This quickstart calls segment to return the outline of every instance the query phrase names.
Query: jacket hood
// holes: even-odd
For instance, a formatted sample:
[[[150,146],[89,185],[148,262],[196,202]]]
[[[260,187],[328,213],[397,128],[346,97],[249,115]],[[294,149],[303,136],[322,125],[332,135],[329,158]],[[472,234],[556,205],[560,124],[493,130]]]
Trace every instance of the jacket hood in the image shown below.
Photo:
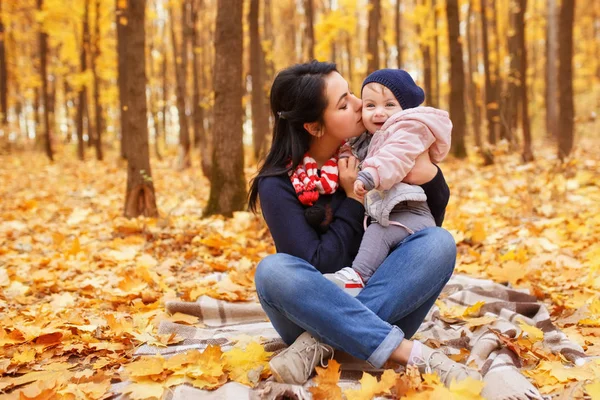
[[[417,123],[425,125],[432,133],[436,140],[429,150],[434,162],[438,162],[446,156],[450,150],[451,138],[451,134],[453,125],[449,117],[449,113],[443,110],[430,107],[417,107],[398,112],[391,116],[380,129],[384,131],[394,125],[398,125],[403,127],[408,126],[413,123]]]

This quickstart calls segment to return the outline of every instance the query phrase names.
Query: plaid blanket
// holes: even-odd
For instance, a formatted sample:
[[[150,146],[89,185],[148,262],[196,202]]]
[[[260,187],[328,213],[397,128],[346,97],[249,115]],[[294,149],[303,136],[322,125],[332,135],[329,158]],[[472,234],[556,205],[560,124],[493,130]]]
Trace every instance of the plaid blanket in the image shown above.
[[[455,275],[449,281],[436,305],[430,311],[415,337],[433,347],[438,347],[448,355],[469,354],[466,363],[479,369],[484,378],[504,385],[513,383],[530,386],[532,391],[536,391],[521,373],[521,361],[507,344],[507,338],[516,338],[521,332],[524,324],[538,328],[543,332],[540,351],[561,355],[576,364],[581,364],[586,357],[581,347],[572,341],[552,324],[547,308],[524,290],[516,290],[490,281]],[[196,302],[168,301],[165,308],[171,313],[180,312],[198,317],[205,327],[200,328],[163,321],[158,329],[160,334],[175,333],[184,338],[179,344],[161,348],[146,345],[137,349],[136,355],[153,355],[159,353],[166,357],[192,349],[203,349],[212,344],[221,346],[224,352],[231,349],[238,340],[249,340],[248,336],[262,343],[267,351],[280,351],[286,346],[269,322],[258,302],[232,303],[202,296]],[[284,391],[289,397],[301,399],[311,398],[307,388],[313,384],[310,380],[304,386],[282,385],[268,381],[253,389],[231,381],[213,392],[182,385],[175,387],[165,395],[166,400],[211,399],[275,398]],[[380,372],[365,362],[342,352],[336,352],[336,358],[342,365],[340,384],[343,390],[357,387],[363,370],[373,374]],[[452,318],[447,311],[475,306],[467,319]],[[123,382],[113,386],[114,391],[128,383]]]

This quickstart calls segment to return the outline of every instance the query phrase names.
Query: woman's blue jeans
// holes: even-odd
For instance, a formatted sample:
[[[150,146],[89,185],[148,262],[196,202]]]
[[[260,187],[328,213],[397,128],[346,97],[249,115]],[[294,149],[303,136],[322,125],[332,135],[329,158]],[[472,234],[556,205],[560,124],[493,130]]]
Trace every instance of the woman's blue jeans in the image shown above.
[[[258,264],[255,276],[256,289],[261,304],[276,330],[289,346],[302,332],[307,331],[323,342],[368,362],[378,368],[385,363],[404,338],[410,338],[417,330],[452,274],[456,257],[456,246],[452,235],[442,228],[432,227],[418,232],[408,237],[395,248],[377,270],[357,297],[352,297],[326,278],[313,266],[304,260],[287,254],[280,253],[268,256]]]

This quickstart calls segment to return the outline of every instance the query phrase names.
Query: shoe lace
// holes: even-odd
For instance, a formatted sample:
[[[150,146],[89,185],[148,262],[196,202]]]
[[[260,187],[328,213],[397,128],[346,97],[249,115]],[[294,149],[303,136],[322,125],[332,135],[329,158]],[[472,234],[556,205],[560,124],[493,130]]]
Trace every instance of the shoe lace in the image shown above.
[[[417,366],[421,366],[425,367],[425,373],[431,373],[435,371],[440,375],[442,382],[445,382],[448,376],[453,369],[457,368],[462,369],[466,369],[467,367],[461,364],[454,362],[450,364],[448,369],[440,368],[445,362],[444,358],[447,356],[441,351],[437,350],[432,352],[428,355],[426,359],[422,357],[415,357],[413,363]],[[444,356],[437,360],[432,358],[437,354]],[[437,371],[437,367],[441,370],[442,374]]]
[[[323,368],[327,367],[328,364],[325,363],[325,350],[331,353],[330,357],[332,357],[334,352],[333,348],[330,346],[315,340],[313,343],[297,351],[303,363],[304,371],[305,375],[308,376],[311,374],[318,361]],[[304,351],[307,353],[307,357],[299,353]],[[310,351],[313,351],[312,359],[309,358]]]

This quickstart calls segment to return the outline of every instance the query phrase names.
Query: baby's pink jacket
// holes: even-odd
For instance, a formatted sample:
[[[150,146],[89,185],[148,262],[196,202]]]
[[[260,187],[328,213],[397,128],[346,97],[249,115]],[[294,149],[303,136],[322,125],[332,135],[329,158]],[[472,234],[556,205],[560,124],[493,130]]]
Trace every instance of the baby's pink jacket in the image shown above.
[[[391,116],[379,130],[373,134],[367,155],[362,165],[362,171],[370,173],[373,178],[375,188],[381,190],[388,190],[395,184],[402,181],[414,166],[417,157],[429,149],[429,152],[432,162],[437,163],[444,159],[450,150],[452,125],[448,112],[430,107],[417,107],[401,111]]]

